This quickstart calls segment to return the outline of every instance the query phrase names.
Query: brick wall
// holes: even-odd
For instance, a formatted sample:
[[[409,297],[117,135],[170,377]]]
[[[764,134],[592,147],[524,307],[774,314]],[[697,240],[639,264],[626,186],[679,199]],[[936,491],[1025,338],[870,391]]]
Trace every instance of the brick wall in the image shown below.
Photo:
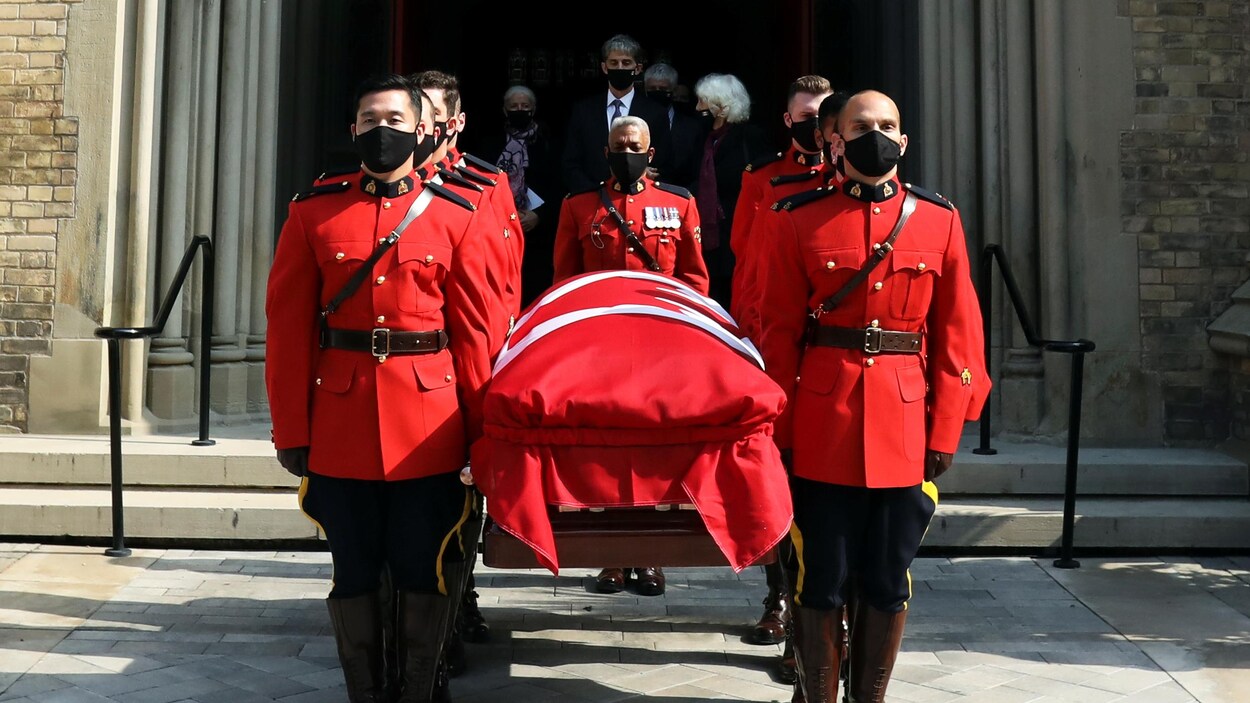
[[[63,223],[74,215],[78,119],[63,114],[66,27],[71,6],[77,2],[44,2],[28,0],[0,0],[0,428],[26,430],[29,356],[49,353],[52,328],[57,236]]]
[[[1143,368],[1161,376],[1165,437],[1170,441],[1217,440],[1228,437],[1235,393],[1231,381],[1247,381],[1246,365],[1210,351],[1204,328],[1229,305],[1231,293],[1250,276],[1250,159],[1250,57],[1250,1],[1203,1],[1120,0],[1120,13],[1131,18],[1136,79],[1136,112],[1133,130],[1121,133],[1124,229],[1138,238]]]

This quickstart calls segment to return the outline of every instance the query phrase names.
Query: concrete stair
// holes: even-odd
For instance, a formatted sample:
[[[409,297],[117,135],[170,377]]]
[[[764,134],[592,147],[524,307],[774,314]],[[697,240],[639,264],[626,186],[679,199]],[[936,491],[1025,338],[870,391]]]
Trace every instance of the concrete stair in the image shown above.
[[[310,543],[319,538],[315,526],[297,509],[298,482],[275,462],[265,427],[253,426],[214,429],[215,447],[191,447],[191,436],[126,437],[123,441],[126,538],[171,543],[193,541]],[[1196,449],[1084,448],[1080,456],[1075,544],[1078,548],[1106,551],[1133,549],[1168,551],[1246,549],[1250,525],[1250,467],[1217,451]],[[925,540],[925,549],[941,551],[987,549],[1035,552],[1057,547],[1061,537],[1065,447],[996,440],[997,455],[983,456],[970,453],[976,442],[969,435],[953,470],[939,480],[943,498]],[[0,436],[0,538],[103,541],[111,534],[109,442],[105,436]]]

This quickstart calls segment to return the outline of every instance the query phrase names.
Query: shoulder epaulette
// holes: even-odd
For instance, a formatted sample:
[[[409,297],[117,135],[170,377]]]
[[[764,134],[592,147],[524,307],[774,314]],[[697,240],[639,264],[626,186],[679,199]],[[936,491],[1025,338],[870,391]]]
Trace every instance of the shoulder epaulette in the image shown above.
[[[346,166],[332,169],[328,169],[314,180],[320,181],[350,174],[354,174],[360,171],[360,165],[354,165],[352,166]]]
[[[933,203],[937,205],[953,211],[956,207],[945,197],[938,193],[914,185],[909,183],[903,184],[907,190],[915,194],[917,197]]]
[[[438,174],[445,182],[467,188],[476,192],[483,192],[483,188],[479,185],[453,172],[443,168],[438,168]]]
[[[804,172],[792,174],[786,174],[774,176],[769,179],[772,185],[776,185],[801,182],[809,180],[818,176],[821,172],[817,170],[809,170]]]
[[[750,163],[745,167],[745,171],[749,172],[780,160],[784,157],[784,152],[778,152],[774,155],[770,155],[760,160]]]
[[[818,188],[793,195],[778,201],[772,205],[772,210],[783,210],[790,211],[811,203],[837,192],[837,187],[831,187],[829,188]]]
[[[455,204],[470,211],[475,211],[476,207],[469,201],[463,197],[437,184],[427,182],[424,186],[439,196],[450,201]]]
[[[473,170],[457,164],[455,168],[456,173],[469,180],[474,181],[484,186],[493,186],[498,185],[496,181]]]
[[[591,186],[567,193],[565,197],[567,199],[578,195],[598,191],[604,184],[602,181]]]
[[[680,186],[666,183],[656,182],[654,184],[656,188],[671,193],[675,194],[685,199],[691,198],[692,196],[689,190]]]
[[[324,184],[316,186],[307,191],[297,193],[292,199],[293,202],[301,201],[322,194],[343,192],[350,187],[350,181],[344,180],[345,181]]]
[[[468,153],[462,153],[463,158],[468,162],[489,173],[497,175],[501,174],[502,172],[498,167],[480,158]]]

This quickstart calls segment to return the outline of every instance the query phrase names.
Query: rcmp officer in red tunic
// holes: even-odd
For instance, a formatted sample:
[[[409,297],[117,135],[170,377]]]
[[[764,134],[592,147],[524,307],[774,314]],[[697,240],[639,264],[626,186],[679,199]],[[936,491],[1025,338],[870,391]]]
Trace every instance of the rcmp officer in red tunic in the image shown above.
[[[795,555],[794,634],[800,681],[795,700],[828,703],[835,701],[842,648],[840,609],[848,586],[855,585],[857,609],[851,620],[848,694],[855,703],[882,701],[902,637],[910,591],[909,568],[936,505],[937,491],[932,481],[949,467],[965,421],[977,418],[990,388],[984,365],[981,321],[958,211],[941,196],[897,181],[897,161],[907,147],[896,106],[886,95],[872,91],[854,95],[841,113],[836,147],[844,152],[847,181],[791,197],[779,204],[779,216],[771,219],[771,248],[761,263],[761,349],[769,375],[787,391],[790,401],[774,436],[783,453],[792,453],[794,524],[791,532]]]
[[[656,182],[645,174],[653,155],[648,124],[640,118],[625,115],[613,122],[605,152],[612,174],[612,178],[588,191],[568,194],[563,204],[556,237],[554,263],[556,283],[575,275],[598,270],[649,270],[679,278],[706,296],[708,289],[707,271],[701,256],[701,237],[697,210],[690,192],[680,187]]]
[[[751,163],[745,169],[735,212],[731,240],[736,262],[733,278],[732,314],[741,326],[744,321],[744,309],[755,304],[756,296],[753,287],[754,272],[747,248],[758,208],[766,208],[783,197],[817,187],[824,160],[816,137],[818,112],[822,100],[832,92],[830,81],[819,75],[807,75],[796,79],[789,87],[783,120],[791,137],[789,148],[764,160]]]
[[[365,81],[358,90],[352,131],[363,169],[296,196],[278,242],[267,291],[268,340],[266,378],[279,462],[302,478],[301,506],[326,534],[334,565],[333,585],[327,600],[350,701],[431,701],[449,608],[448,586],[458,582],[463,564],[459,534],[469,511],[469,497],[459,478],[469,442],[481,434],[481,396],[490,372],[491,296],[481,291],[485,278],[480,211],[448,189],[413,178],[413,150],[424,136],[419,96],[401,76],[387,75]],[[378,591],[382,570],[388,568],[398,593],[395,613],[382,613]],[[397,661],[383,657],[383,618],[392,618],[397,638]]]
[[[604,270],[646,270],[679,278],[704,295],[708,293],[708,274],[701,252],[701,238],[697,209],[691,194],[684,188],[656,182],[645,174],[654,154],[647,122],[635,116],[622,116],[612,122],[605,151],[612,177],[588,191],[568,194],[562,205],[554,246],[554,283],[582,273]],[[636,577],[639,595],[661,595],[665,589],[665,577],[660,567],[633,567]],[[599,573],[596,589],[609,594],[622,591],[632,569],[609,567]]]

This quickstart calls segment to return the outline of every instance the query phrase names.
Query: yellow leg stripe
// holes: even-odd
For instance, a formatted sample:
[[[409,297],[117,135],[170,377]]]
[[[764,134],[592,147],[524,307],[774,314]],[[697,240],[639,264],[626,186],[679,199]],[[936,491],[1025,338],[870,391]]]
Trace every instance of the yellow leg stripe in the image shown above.
[[[443,539],[436,560],[436,570],[439,594],[450,595],[446,585],[443,570],[443,559],[446,549],[453,537],[461,544],[461,552],[464,553],[462,542],[461,532],[471,513],[473,505],[471,493],[466,488],[464,506],[461,516],[451,530]]]
[[[325,539],[325,531],[321,524],[306,511],[303,506],[306,495],[309,488],[309,478],[305,475],[301,480],[297,495],[297,501],[302,514],[317,527],[320,539]],[[332,589],[335,583],[333,560],[330,567],[332,568],[331,579]]]
[[[929,481],[924,481],[922,484],[922,490],[932,501],[936,507],[939,503],[939,491],[936,483]]]
[[[910,574],[910,569],[906,570],[906,575],[908,587],[908,597],[906,601],[904,601],[903,606],[904,611],[908,610],[910,600],[913,594],[912,578]]]
[[[790,529],[790,538],[797,557],[798,571],[794,592],[792,595],[793,602],[797,605],[802,605],[801,597],[805,579],[805,567],[803,547],[804,543],[803,536],[796,523],[792,521]]]

